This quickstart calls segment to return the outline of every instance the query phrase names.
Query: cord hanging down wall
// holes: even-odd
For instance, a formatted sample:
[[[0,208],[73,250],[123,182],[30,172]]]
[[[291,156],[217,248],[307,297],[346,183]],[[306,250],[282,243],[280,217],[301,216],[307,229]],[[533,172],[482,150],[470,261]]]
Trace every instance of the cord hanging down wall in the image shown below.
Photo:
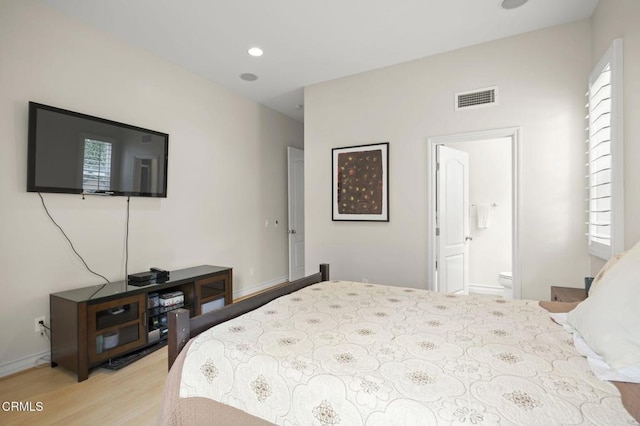
[[[58,228],[69,244],[72,250],[76,255],[80,259],[87,270],[91,273],[101,278],[106,281],[107,284],[111,282],[104,276],[92,270],[84,259],[79,253],[76,249],[72,242],[63,229],[54,219],[50,213],[45,203],[45,201],[41,193],[37,192],[40,198],[44,209],[47,215],[54,225]]]
[[[94,292],[94,295],[102,289],[107,284],[112,282],[103,275],[96,272],[90,268],[85,260],[76,249],[71,240],[60,225],[55,220],[50,213],[46,205],[44,198],[40,192],[38,192],[43,207],[48,217],[51,221],[60,231],[70,246],[75,255],[79,258],[87,270],[91,273],[101,278],[106,282]],[[130,204],[130,196],[127,196],[126,220],[125,229],[125,278],[128,274],[129,243]],[[84,193],[82,199],[85,200]]]

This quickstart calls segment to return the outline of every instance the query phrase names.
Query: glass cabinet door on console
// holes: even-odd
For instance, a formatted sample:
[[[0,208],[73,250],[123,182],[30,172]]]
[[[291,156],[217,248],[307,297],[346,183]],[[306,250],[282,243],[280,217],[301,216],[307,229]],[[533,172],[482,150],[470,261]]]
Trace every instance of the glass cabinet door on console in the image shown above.
[[[228,304],[232,303],[231,296],[231,274],[229,272],[195,281],[195,285],[197,300],[195,315],[200,315]]]
[[[111,301],[91,305],[87,307],[88,321],[88,356],[91,363],[97,362],[108,359],[125,351],[136,348],[145,344],[147,337],[145,329],[146,303],[146,298],[144,294],[140,294]]]

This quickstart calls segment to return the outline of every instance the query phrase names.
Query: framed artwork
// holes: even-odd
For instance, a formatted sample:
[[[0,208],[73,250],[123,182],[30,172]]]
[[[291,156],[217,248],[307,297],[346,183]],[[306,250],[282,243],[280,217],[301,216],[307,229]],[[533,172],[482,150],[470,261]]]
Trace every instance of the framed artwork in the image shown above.
[[[388,168],[389,142],[375,144],[337,148],[332,149],[332,221],[389,221],[389,188],[389,172]]]

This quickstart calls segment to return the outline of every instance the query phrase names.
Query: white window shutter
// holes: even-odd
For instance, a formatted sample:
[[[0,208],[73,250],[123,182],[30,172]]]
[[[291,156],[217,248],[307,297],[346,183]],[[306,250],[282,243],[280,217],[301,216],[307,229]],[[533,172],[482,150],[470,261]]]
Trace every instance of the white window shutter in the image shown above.
[[[616,39],[589,76],[588,105],[588,138],[586,187],[588,192],[587,205],[587,216],[589,253],[607,260],[614,254],[624,249],[623,172],[623,142],[622,53],[622,39]]]

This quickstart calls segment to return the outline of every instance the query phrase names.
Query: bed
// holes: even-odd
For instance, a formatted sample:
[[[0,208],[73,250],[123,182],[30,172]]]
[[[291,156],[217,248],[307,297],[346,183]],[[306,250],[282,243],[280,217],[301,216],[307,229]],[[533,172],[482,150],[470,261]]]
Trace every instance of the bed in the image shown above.
[[[568,328],[553,321],[549,311],[579,311],[578,307],[551,303],[542,308],[537,301],[443,294],[416,289],[329,279],[329,265],[321,265],[319,273],[199,317],[189,319],[187,310],[169,316],[169,372],[163,393],[158,423],[163,425],[194,424],[238,425],[360,425],[503,424],[511,425],[592,424],[638,424],[639,385],[615,380],[601,380],[593,374],[587,359],[577,351]]]

